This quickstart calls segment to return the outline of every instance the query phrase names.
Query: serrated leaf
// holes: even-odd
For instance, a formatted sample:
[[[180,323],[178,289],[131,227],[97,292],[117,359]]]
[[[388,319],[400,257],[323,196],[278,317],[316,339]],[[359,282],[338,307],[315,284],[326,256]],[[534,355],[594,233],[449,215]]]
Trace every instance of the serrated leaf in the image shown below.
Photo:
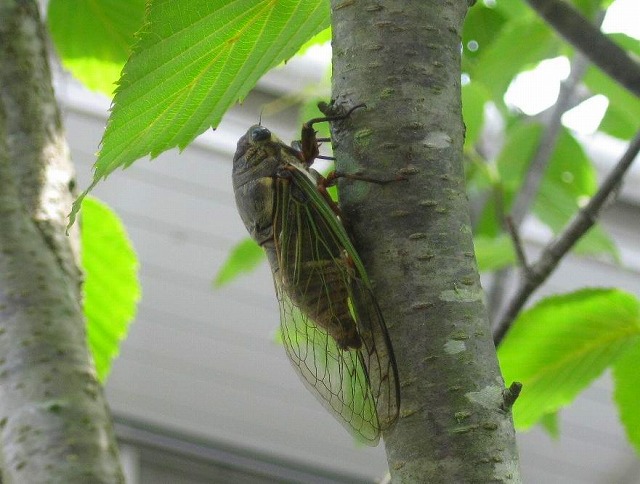
[[[241,275],[253,271],[262,263],[265,258],[264,250],[252,239],[246,238],[233,247],[227,259],[219,270],[214,283],[214,287],[220,287],[229,283]]]
[[[329,4],[323,0],[296,1],[290,0],[257,2],[253,0],[156,0],[151,3],[142,33],[125,68],[114,98],[113,107],[102,142],[91,186],[74,204],[70,220],[77,213],[83,196],[100,180],[119,167],[126,167],[139,158],[148,155],[154,157],[173,147],[183,148],[206,129],[217,124],[230,105],[244,98],[262,75],[283,61],[293,56],[306,41],[329,25]]]
[[[523,385],[522,392],[513,407],[514,422],[519,430],[526,430],[538,422],[546,414],[557,411],[572,402],[578,394],[629,348],[640,340],[640,319],[639,302],[635,296],[615,289],[586,289],[577,292],[546,298],[520,315],[498,349],[498,354],[505,381],[520,381]]]
[[[85,273],[84,290],[84,312],[87,322],[88,340],[100,381],[104,381],[109,373],[112,361],[118,354],[121,341],[125,338],[129,325],[135,317],[137,303],[140,297],[140,288],[137,274],[138,264],[137,257],[124,228],[118,217],[108,206],[94,198],[88,197],[83,207],[81,229],[82,251],[82,265]]]
[[[65,67],[88,88],[99,91],[110,96],[114,90],[122,68],[130,54],[134,39],[134,34],[142,27],[146,0],[129,0],[125,2],[118,0],[51,0],[48,5],[47,22],[56,49]]]
[[[474,243],[476,256],[480,272],[493,271],[509,266],[514,265],[516,261],[516,256],[512,241],[507,234],[503,234],[495,238],[479,235],[474,237]]]
[[[614,387],[614,399],[617,405],[621,421],[626,431],[627,437],[640,455],[640,413],[638,410],[638,402],[640,402],[640,343],[636,343],[616,361],[613,369]]]

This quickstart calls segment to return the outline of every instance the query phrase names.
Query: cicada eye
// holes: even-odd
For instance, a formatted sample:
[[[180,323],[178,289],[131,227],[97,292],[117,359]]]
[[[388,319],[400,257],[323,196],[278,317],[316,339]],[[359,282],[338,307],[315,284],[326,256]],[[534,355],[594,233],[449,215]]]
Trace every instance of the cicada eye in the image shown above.
[[[261,126],[256,126],[251,132],[251,138],[254,142],[266,140],[270,138],[271,134],[270,130],[265,127]]]

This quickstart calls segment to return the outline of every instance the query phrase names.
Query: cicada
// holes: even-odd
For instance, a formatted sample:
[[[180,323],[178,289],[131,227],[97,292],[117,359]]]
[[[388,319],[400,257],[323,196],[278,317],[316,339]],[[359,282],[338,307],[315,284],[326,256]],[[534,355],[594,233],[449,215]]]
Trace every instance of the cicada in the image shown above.
[[[281,334],[288,357],[307,387],[334,416],[358,439],[370,445],[377,445],[381,431],[389,427],[398,417],[400,401],[396,363],[384,319],[372,291],[371,283],[339,215],[339,209],[323,189],[322,178],[311,166],[319,154],[319,143],[313,125],[319,122],[334,121],[346,118],[353,109],[346,114],[314,119],[303,125],[301,139],[287,146],[261,124],[252,126],[239,140],[233,162],[233,183],[237,207],[249,234],[265,251],[272,270],[280,312]]]

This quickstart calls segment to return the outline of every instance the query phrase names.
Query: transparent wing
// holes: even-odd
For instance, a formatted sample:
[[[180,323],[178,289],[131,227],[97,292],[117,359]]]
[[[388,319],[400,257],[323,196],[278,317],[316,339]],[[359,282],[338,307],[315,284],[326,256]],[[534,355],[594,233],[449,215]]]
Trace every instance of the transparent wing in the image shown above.
[[[280,302],[282,338],[288,357],[305,385],[334,416],[359,440],[374,446],[379,441],[380,427],[376,412],[375,403],[370,390],[366,367],[364,366],[359,350],[341,350],[336,344],[334,339],[325,331],[317,326],[290,301],[285,293],[281,291],[278,296]]]
[[[294,172],[293,178],[276,180],[276,208],[274,222],[275,251],[272,262],[275,283],[280,309],[282,338],[288,356],[305,384],[354,436],[370,445],[376,445],[381,431],[393,423],[398,416],[399,394],[396,365],[384,321],[361,263],[342,225],[307,174]]]

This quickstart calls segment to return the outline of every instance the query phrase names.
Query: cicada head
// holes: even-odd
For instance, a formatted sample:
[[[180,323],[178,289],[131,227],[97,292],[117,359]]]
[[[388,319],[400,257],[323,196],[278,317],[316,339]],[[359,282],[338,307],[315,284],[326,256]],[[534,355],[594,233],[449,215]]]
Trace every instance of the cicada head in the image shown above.
[[[287,164],[296,163],[296,151],[283,143],[267,128],[261,125],[255,125],[250,127],[244,135],[239,139],[233,161],[234,186],[238,186],[251,179],[263,177],[271,177],[277,172],[278,168]]]
[[[237,168],[248,168],[257,164],[261,161],[269,156],[273,156],[277,150],[277,146],[280,142],[271,132],[269,129],[261,125],[255,125],[250,127],[244,135],[239,139],[233,161],[235,170],[238,163],[245,166]]]

